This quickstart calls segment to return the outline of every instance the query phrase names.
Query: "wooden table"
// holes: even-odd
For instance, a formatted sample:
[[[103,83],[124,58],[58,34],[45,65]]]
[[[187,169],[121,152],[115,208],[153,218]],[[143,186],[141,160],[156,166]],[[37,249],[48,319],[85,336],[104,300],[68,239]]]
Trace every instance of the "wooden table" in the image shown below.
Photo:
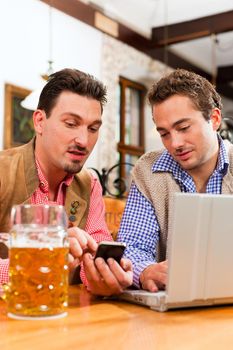
[[[35,321],[21,321],[9,319],[6,315],[6,304],[0,300],[0,350],[56,350],[65,349],[69,350],[124,349],[160,350],[175,349],[183,350],[192,349],[212,349],[233,349],[233,307],[229,306],[210,308],[203,308],[175,311],[170,311],[166,313],[160,313],[141,306],[116,301],[96,299],[86,292],[82,286],[71,286],[70,291],[70,303],[67,317],[57,320]]]

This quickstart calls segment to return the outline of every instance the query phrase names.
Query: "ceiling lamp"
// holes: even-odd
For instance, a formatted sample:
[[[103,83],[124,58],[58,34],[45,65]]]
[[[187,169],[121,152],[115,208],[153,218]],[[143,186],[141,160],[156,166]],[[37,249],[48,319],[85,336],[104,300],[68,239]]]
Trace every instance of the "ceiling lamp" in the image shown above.
[[[42,90],[46,83],[46,81],[41,78],[41,81],[37,89],[34,90],[21,101],[21,103],[20,103],[23,108],[28,109],[33,111],[37,109],[37,107],[39,99],[40,94]]]

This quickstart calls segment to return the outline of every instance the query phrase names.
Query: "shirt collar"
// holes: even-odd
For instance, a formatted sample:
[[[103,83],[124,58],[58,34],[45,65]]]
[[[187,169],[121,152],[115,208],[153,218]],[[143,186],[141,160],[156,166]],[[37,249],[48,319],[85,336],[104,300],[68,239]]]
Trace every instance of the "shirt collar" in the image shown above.
[[[167,150],[164,150],[160,157],[153,164],[151,169],[153,173],[156,172],[168,172],[172,173],[175,177],[182,175],[181,177],[186,176],[187,172],[180,167],[180,166],[174,159]],[[229,159],[227,153],[226,148],[222,139],[218,134],[219,148],[219,153],[217,165],[215,171],[222,174],[223,175],[225,175],[228,169],[229,163]]]
[[[226,174],[229,166],[229,158],[227,152],[226,146],[225,146],[224,142],[220,136],[218,134],[218,138],[220,147],[218,161],[216,168],[216,170],[224,175]]]
[[[39,185],[40,189],[44,192],[48,192],[49,190],[48,182],[43,173],[39,162],[38,159],[35,159],[36,167],[38,175],[39,181]],[[69,186],[71,183],[74,177],[75,176],[71,174],[67,174],[66,176],[60,184],[60,186],[64,184],[64,185]]]

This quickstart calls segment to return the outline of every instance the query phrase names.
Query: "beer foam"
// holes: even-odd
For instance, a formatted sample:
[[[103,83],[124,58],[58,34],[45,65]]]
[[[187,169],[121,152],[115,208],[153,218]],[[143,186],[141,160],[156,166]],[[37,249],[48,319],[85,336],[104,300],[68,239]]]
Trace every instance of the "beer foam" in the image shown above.
[[[38,225],[34,225],[26,226],[20,225],[20,227],[15,227],[13,228],[10,240],[10,247],[23,248],[23,247],[28,248],[48,248],[50,249],[62,247],[67,247],[68,245],[67,236],[67,232],[63,228],[59,227],[46,227]]]

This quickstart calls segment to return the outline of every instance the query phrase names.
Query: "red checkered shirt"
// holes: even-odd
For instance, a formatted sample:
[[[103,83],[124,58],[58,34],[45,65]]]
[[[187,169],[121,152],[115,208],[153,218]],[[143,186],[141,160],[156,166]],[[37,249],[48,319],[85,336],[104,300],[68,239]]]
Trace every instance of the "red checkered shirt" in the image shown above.
[[[9,263],[9,259],[0,259],[0,285],[4,283],[7,283],[9,279],[8,272]]]
[[[105,220],[105,210],[104,203],[102,197],[102,190],[101,186],[99,182],[95,177],[91,175],[91,193],[90,200],[89,211],[86,224],[85,229],[93,238],[97,243],[103,240],[112,240],[111,236],[108,230]],[[44,176],[42,172],[38,161],[36,161],[37,168],[39,180],[39,186],[33,194],[31,198],[31,203],[34,204],[57,204],[64,205],[65,199],[65,191],[66,187],[70,185],[73,179],[73,175],[68,175],[61,183],[59,187],[57,196],[56,201],[49,201],[48,197],[49,191],[48,183]],[[8,282],[8,267],[9,263],[8,259],[0,259],[0,284]],[[81,266],[80,276],[84,284],[87,285],[87,281],[83,267]]]

